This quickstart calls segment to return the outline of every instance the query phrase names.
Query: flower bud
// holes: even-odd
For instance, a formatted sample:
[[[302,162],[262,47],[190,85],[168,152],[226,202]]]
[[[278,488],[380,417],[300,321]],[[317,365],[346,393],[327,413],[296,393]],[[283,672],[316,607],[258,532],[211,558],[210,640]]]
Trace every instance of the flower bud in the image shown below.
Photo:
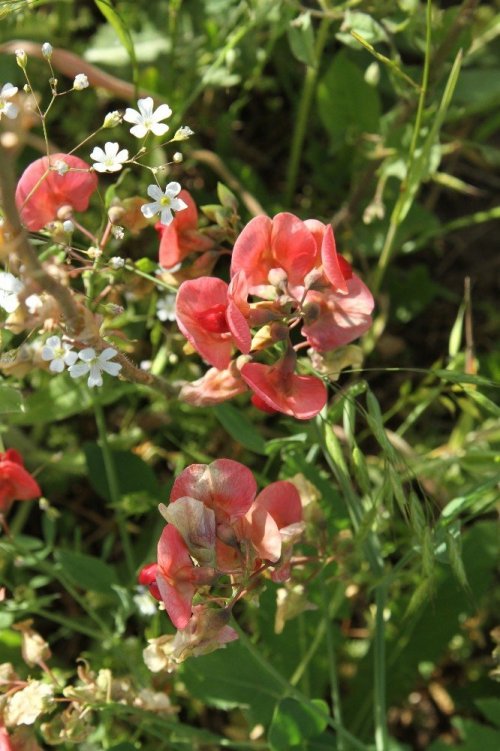
[[[181,126],[176,132],[172,140],[173,141],[180,141],[187,140],[190,136],[194,134],[194,131],[188,126]]]
[[[180,152],[175,152],[172,158],[174,163],[181,163],[183,160],[183,154]]]
[[[16,57],[16,61],[19,67],[24,70],[26,68],[27,62],[27,56],[24,50],[22,49],[16,49],[15,52]]]
[[[114,225],[111,229],[111,232],[114,238],[118,240],[122,240],[124,237],[124,228],[118,225]]]
[[[122,115],[117,111],[112,111],[107,113],[104,119],[102,128],[110,128],[114,127],[118,125],[122,122]]]
[[[75,75],[73,85],[73,89],[77,91],[83,90],[89,86],[89,81],[86,75],[82,73]]]
[[[111,267],[115,270],[119,270],[125,266],[125,259],[121,257],[117,256],[116,256],[109,258],[109,263]]]
[[[53,52],[53,48],[51,44],[49,42],[45,42],[42,46],[42,55],[48,60],[50,60],[52,56]]]
[[[65,220],[63,223],[63,231],[69,234],[73,233],[74,229],[74,223],[70,220]]]
[[[52,167],[60,176],[64,176],[69,170],[70,169],[68,164],[61,159],[55,161]]]

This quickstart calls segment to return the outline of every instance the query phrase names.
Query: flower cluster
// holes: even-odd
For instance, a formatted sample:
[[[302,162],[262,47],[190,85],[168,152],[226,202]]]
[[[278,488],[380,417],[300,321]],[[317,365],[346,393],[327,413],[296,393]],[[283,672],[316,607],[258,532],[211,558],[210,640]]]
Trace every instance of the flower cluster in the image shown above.
[[[259,216],[251,220],[238,236],[233,249],[229,284],[217,278],[205,276],[182,282],[177,295],[176,316],[179,327],[192,346],[212,367],[201,379],[184,387],[181,395],[185,400],[198,405],[214,404],[250,389],[254,405],[266,411],[278,411],[304,420],[319,413],[326,403],[327,393],[323,382],[317,376],[296,374],[297,354],[304,346],[314,353],[324,354],[352,341],[369,329],[374,302],[371,293],[344,258],[337,253],[332,227],[315,220],[303,221],[288,212],[273,217]]]
[[[0,515],[6,513],[14,500],[31,500],[41,496],[41,491],[39,485],[31,475],[25,468],[21,455],[15,449],[10,449],[3,453],[0,452]]]
[[[41,356],[44,361],[50,362],[49,370],[54,373],[62,373],[67,365],[71,378],[78,378],[88,374],[87,384],[91,388],[103,385],[102,373],[105,372],[112,376],[117,376],[122,368],[121,363],[111,362],[112,358],[117,354],[116,350],[110,347],[105,349],[98,354],[93,348],[87,347],[78,352],[74,351],[68,342],[62,342],[59,336],[51,336],[46,341],[42,349]]]
[[[274,482],[257,494],[256,482],[250,470],[238,462],[228,459],[218,459],[209,465],[197,464],[189,466],[175,479],[168,507],[161,505],[159,509],[168,522],[158,542],[157,562],[146,566],[140,571],[139,582],[147,586],[154,597],[162,602],[173,624],[182,634],[176,638],[183,655],[189,643],[194,649],[203,641],[205,652],[209,643],[213,649],[237,636],[228,630],[227,623],[232,606],[257,580],[264,570],[270,569],[273,580],[283,581],[289,578],[293,544],[303,531],[301,499],[295,485],[287,481]],[[231,597],[221,597],[223,577],[230,577]],[[212,599],[225,604],[221,611],[214,611],[210,604]],[[217,586],[219,596],[211,598],[210,589]],[[173,662],[180,655],[176,651],[172,658]],[[207,644],[207,628],[211,633]],[[213,629],[215,620],[219,628]]]

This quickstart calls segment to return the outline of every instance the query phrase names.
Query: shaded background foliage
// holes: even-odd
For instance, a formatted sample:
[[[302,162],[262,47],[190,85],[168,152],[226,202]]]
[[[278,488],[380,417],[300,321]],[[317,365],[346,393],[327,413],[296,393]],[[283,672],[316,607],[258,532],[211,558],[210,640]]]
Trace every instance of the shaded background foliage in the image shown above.
[[[418,1],[317,3],[216,0],[142,2],[2,2],[2,81],[18,81],[12,39],[49,42],[133,85],[126,100],[113,86],[101,86],[55,103],[49,136],[60,151],[94,131],[107,111],[127,107],[140,90],[173,107],[172,128],[187,123],[196,133],[184,149],[185,163],[172,172],[201,204],[214,204],[218,180],[228,185],[240,200],[241,221],[250,219],[249,194],[271,215],[282,210],[333,222],[338,246],[378,294],[374,330],[363,340],[364,370],[345,373],[335,384],[327,423],[338,427],[330,436],[321,425],[262,415],[241,401],[215,409],[195,409],[123,383],[104,386],[97,399],[104,408],[137,565],[151,558],[162,524],[155,513],[157,502],[167,500],[173,476],[188,464],[227,455],[249,465],[263,483],[301,473],[320,491],[324,540],[334,559],[308,586],[308,598],[318,607],[288,622],[282,635],[274,634],[275,587],[269,583],[258,608],[250,602],[238,615],[273,670],[297,683],[305,696],[329,701],[330,679],[322,638],[331,626],[337,654],[345,727],[368,743],[373,739],[372,696],[374,633],[373,588],[381,583],[366,564],[365,543],[372,533],[379,536],[388,591],[386,632],[389,720],[395,748],[498,748],[500,706],[491,677],[495,604],[492,592],[496,546],[493,506],[498,495],[499,410],[495,402],[500,371],[496,228],[499,179],[498,104],[500,9],[497,2],[428,3]],[[55,513],[20,508],[11,525],[22,547],[0,540],[5,559],[0,570],[15,598],[1,614],[0,656],[19,664],[18,639],[10,623],[29,613],[50,641],[58,670],[67,681],[81,653],[94,667],[133,677],[136,687],[152,682],[140,656],[145,642],[168,628],[161,613],[144,621],[132,600],[133,585],[125,571],[89,395],[64,376],[53,380],[40,371],[22,382],[25,410],[6,415],[9,438],[40,471],[40,481]],[[262,724],[255,748],[332,748],[333,734],[300,720],[297,744],[286,719],[299,711],[279,703],[285,687],[240,643],[189,663],[174,678],[154,679],[181,707],[178,721],[135,716],[136,735],[131,743],[124,707],[101,708],[98,741],[106,748],[155,747],[155,733],[169,732],[172,749],[218,742],[196,736],[197,727],[252,746],[248,733]],[[147,358],[170,380],[200,374],[196,359],[183,357],[183,341],[174,324],[160,325],[149,302],[136,298],[118,323],[134,343],[129,351],[139,360]],[[157,260],[157,238],[151,229],[130,239],[120,252],[152,270]],[[19,171],[40,154],[40,140],[32,129],[14,146]],[[46,66],[30,55],[30,76],[40,94],[48,95]],[[127,174],[118,194],[143,194],[145,186]],[[358,499],[361,516],[355,535],[351,531],[348,496]],[[21,344],[3,329],[2,349]],[[152,163],[166,158],[158,149]]]

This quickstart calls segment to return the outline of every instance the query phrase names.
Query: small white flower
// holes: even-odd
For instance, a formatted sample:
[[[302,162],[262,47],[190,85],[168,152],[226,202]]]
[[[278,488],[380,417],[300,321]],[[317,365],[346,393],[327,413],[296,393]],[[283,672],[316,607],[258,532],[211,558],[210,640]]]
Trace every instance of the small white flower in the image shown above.
[[[158,300],[156,307],[156,314],[159,320],[163,322],[168,321],[176,321],[175,309],[176,295],[166,295]]]
[[[42,46],[42,54],[46,59],[50,60],[51,57],[53,52],[53,48],[51,44],[49,42],[45,42]]]
[[[27,309],[30,315],[35,315],[38,310],[43,307],[43,302],[41,297],[36,294],[32,294],[27,297],[24,302]]]
[[[8,118],[13,119],[17,116],[19,109],[16,105],[11,102],[7,101],[18,92],[18,88],[7,82],[2,88],[0,92],[0,120],[3,114]]]
[[[57,172],[60,176],[64,176],[69,170],[70,169],[68,164],[61,159],[57,159],[51,166],[51,170],[52,169]]]
[[[115,110],[110,112],[106,114],[103,124],[102,128],[111,128],[116,126],[122,122],[122,116],[119,112]]]
[[[87,383],[90,388],[103,385],[102,375],[103,371],[113,376],[117,376],[123,366],[119,363],[109,361],[117,354],[117,351],[110,347],[105,349],[98,355],[94,349],[89,347],[82,350],[78,353],[78,357],[83,362],[77,362],[69,368],[70,375],[74,378],[89,374]]]
[[[129,153],[127,149],[119,150],[119,144],[116,142],[106,142],[103,149],[99,147],[95,147],[89,157],[94,160],[93,169],[99,172],[116,172],[122,169],[123,163],[127,161],[129,157]]]
[[[65,233],[69,234],[73,233],[74,229],[74,223],[70,220],[65,220],[63,223],[63,229]]]
[[[2,308],[8,313],[14,312],[19,306],[18,294],[24,289],[24,284],[9,272],[0,272],[0,308]]]
[[[180,152],[175,152],[172,158],[174,163],[181,163],[183,160],[183,154]]]
[[[75,76],[73,84],[73,89],[79,91],[84,89],[89,86],[89,82],[88,78],[85,74],[81,73]]]
[[[49,370],[54,373],[60,373],[64,371],[65,367],[74,365],[78,358],[78,354],[72,350],[71,345],[67,342],[61,342],[60,336],[51,336],[46,341],[41,352],[41,356],[44,361],[50,361]]]
[[[117,256],[116,256],[109,258],[109,263],[113,269],[117,270],[123,268],[125,265],[125,259],[121,257]]]
[[[187,204],[181,199],[176,197],[181,190],[181,185],[177,182],[171,182],[167,184],[164,193],[159,186],[153,184],[148,186],[147,192],[154,202],[141,206],[141,211],[145,218],[151,218],[156,214],[160,213],[160,222],[165,225],[169,225],[173,220],[173,216],[172,211],[179,211],[187,208]]]
[[[143,99],[139,99],[137,103],[139,112],[131,108],[127,108],[123,118],[125,121],[134,124],[130,131],[136,138],[144,138],[149,131],[158,136],[164,135],[170,127],[160,122],[173,114],[171,109],[167,104],[163,104],[153,111],[154,102],[151,96]]]

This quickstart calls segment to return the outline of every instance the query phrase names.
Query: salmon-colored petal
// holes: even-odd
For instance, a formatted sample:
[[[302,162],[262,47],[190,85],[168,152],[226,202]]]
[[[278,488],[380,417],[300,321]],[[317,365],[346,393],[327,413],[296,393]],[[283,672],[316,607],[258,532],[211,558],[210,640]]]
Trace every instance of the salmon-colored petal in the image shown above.
[[[280,267],[286,271],[290,284],[294,285],[302,283],[306,274],[315,266],[317,251],[316,243],[311,233],[302,220],[292,214],[284,212],[275,216],[272,221],[272,232],[271,236],[272,252],[275,262],[271,268]]]
[[[244,228],[236,240],[233,249],[231,267],[231,278],[240,271],[244,271],[250,290],[259,285],[266,284],[269,271],[274,266],[271,248],[271,239],[272,221],[268,216],[256,216]]]
[[[90,197],[97,187],[98,181],[96,173],[88,171],[91,166],[76,156],[59,153],[40,158],[28,166],[22,175],[18,183],[15,197],[22,221],[29,230],[35,231],[42,228],[57,217],[58,210],[65,205],[70,205],[75,211],[83,211],[87,209]],[[58,161],[63,162],[71,169],[62,175],[56,171],[50,170],[48,166],[55,165]]]
[[[248,387],[241,377],[239,371],[235,366],[234,362],[231,362],[229,368],[221,370],[215,368],[211,368],[205,373],[203,377],[193,382],[184,384],[181,389],[179,394],[179,398],[184,401],[195,406],[213,406],[232,398],[246,391]]]
[[[272,408],[285,414],[293,416],[299,419],[309,419],[319,413],[326,403],[327,397],[327,391],[322,381],[314,376],[301,376],[294,374],[285,374],[278,365],[272,366],[256,363],[246,363],[241,369],[241,375],[251,389]]]
[[[286,481],[277,481],[269,485],[260,492],[256,499],[255,504],[260,507],[266,509],[271,515],[275,521],[279,529],[289,526],[291,524],[302,521],[302,506],[300,496],[296,487],[293,483]]]
[[[261,558],[270,561],[275,562],[280,558],[282,542],[277,523],[268,511],[263,507],[254,503],[245,516],[242,528],[243,533],[251,542],[253,546]]]
[[[159,573],[157,576],[157,586],[166,610],[174,626],[178,629],[184,629],[187,625],[191,617],[192,611],[192,602],[195,591],[195,586],[189,582],[183,582],[176,587],[171,584]]]
[[[173,579],[177,571],[184,568],[193,566],[188,549],[181,535],[173,525],[169,524],[164,528],[157,547],[157,558],[159,570],[165,576]]]
[[[347,284],[339,261],[339,257],[337,253],[335,241],[331,224],[326,227],[323,239],[321,253],[322,264],[325,275],[332,285],[335,290],[344,293],[348,292]]]

